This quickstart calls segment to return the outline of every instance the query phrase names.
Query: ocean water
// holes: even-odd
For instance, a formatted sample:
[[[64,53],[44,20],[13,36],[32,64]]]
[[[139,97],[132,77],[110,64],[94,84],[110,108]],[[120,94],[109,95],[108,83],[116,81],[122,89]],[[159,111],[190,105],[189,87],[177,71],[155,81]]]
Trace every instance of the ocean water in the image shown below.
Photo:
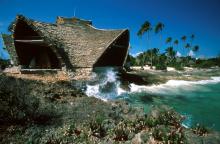
[[[134,86],[137,92],[124,93],[117,98],[124,99],[131,104],[137,106],[142,106],[147,112],[150,106],[154,105],[163,104],[170,106],[183,115],[185,115],[186,119],[183,124],[190,127],[198,123],[209,127],[216,130],[220,131],[220,82],[209,82],[201,84],[201,81],[196,82],[192,83],[194,84],[185,82],[184,84],[180,81],[174,81],[179,84],[176,85],[168,86],[168,84],[151,87],[146,87],[146,89],[141,88],[142,90],[136,87],[140,86]],[[173,80],[172,82],[168,82],[173,85]]]
[[[110,68],[99,71],[95,75],[96,80],[91,82],[87,84],[86,94],[89,96],[95,96],[105,101],[119,99],[125,100],[130,104],[134,106],[143,107],[146,112],[149,110],[152,105],[157,105],[164,104],[169,106],[173,108],[180,113],[186,117],[186,119],[183,124],[190,127],[198,123],[209,127],[215,130],[220,131],[220,77],[213,77],[209,80],[193,81],[171,80],[164,84],[148,86],[141,86],[133,84],[130,85],[130,91],[126,91],[120,88],[120,82],[117,78],[117,72],[113,68]]]

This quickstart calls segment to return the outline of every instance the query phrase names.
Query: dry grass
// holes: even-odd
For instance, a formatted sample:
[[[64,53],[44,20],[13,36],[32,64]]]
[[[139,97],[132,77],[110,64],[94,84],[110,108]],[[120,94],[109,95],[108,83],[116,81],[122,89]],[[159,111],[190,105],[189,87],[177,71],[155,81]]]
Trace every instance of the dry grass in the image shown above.
[[[69,81],[69,79],[68,75],[61,71],[60,71],[55,74],[48,73],[44,74],[29,74],[13,73],[6,73],[6,76],[11,76],[17,78],[25,79],[30,80],[35,80],[40,81],[46,83],[48,82],[53,83],[59,81]]]

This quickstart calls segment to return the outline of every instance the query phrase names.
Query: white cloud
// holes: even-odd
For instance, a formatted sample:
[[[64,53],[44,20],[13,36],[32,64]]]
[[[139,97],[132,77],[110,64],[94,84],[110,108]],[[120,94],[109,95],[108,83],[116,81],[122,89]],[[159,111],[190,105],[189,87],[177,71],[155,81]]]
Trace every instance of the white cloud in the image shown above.
[[[135,57],[144,52],[138,52],[134,54],[130,54],[134,57]]]
[[[191,49],[190,52],[189,51],[188,56],[192,56],[191,57],[195,56],[195,54]]]
[[[178,51],[177,50],[176,57],[181,57],[183,55]]]

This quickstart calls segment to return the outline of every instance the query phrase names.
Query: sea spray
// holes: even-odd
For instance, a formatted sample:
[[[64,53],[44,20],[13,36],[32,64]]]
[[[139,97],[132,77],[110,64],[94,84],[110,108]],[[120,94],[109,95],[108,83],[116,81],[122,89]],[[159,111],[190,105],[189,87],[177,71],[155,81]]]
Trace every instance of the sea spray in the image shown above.
[[[118,70],[117,68],[109,67],[101,67],[99,68],[95,68],[94,71],[92,80],[87,83],[85,92],[88,96],[92,96],[96,97],[105,101],[113,99],[116,99],[116,97],[125,91],[120,88],[120,84],[121,84],[118,77]]]

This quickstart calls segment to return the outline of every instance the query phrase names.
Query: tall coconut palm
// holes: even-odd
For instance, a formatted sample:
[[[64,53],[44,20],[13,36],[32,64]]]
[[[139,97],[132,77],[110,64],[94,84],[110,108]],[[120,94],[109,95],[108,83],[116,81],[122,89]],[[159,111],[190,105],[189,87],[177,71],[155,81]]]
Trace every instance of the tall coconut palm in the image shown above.
[[[157,64],[159,60],[158,57],[159,53],[159,49],[158,48],[154,48],[152,49],[151,50],[153,55],[154,63],[155,63]],[[156,61],[157,62],[155,62],[155,61]]]
[[[170,48],[172,44],[171,45],[172,39],[172,37],[168,37],[166,40],[166,44],[170,44]]]
[[[145,21],[143,25],[142,23],[142,25],[137,34],[137,35],[141,37],[146,33],[147,33],[147,39],[148,45],[148,49],[150,49],[150,31],[152,30],[151,23],[149,21]],[[153,54],[151,54],[151,68],[152,68]]]
[[[165,49],[165,52],[168,58],[169,62],[170,62],[175,58],[176,52],[177,51],[174,51],[173,47],[167,47],[169,48]]]
[[[174,45],[176,45],[178,47],[179,42],[180,41],[176,40],[174,41]]]
[[[199,51],[199,46],[197,45],[195,45],[192,49],[193,52],[196,53]]]
[[[141,65],[142,70],[143,68],[143,67],[145,60],[145,54],[144,53],[140,53],[136,58],[136,62],[140,67]]]
[[[188,57],[189,55],[189,54],[191,46],[188,42],[185,46],[186,49],[188,49]]]
[[[163,47],[162,46],[162,32],[165,26],[162,22],[158,22],[156,26],[155,27],[154,31],[155,33],[160,35],[160,47],[159,48]]]
[[[185,42],[187,38],[186,36],[182,36],[181,39],[184,43]]]
[[[196,54],[199,50],[199,46],[197,45],[195,45],[192,49],[192,51]],[[195,59],[195,63],[196,65],[196,61]]]
[[[191,47],[193,44],[193,42],[195,38],[195,35],[193,34],[190,36],[191,40]]]
[[[174,44],[176,47],[177,52],[179,52],[178,47],[179,42],[180,41],[176,40],[175,39]],[[178,53],[177,56],[179,56]]]
[[[183,53],[185,53],[185,45],[187,44],[185,44],[187,37],[186,36],[182,36],[181,39],[183,43]]]
[[[150,31],[152,30],[151,23],[149,21],[145,21],[143,25],[142,23],[142,25],[137,34],[137,35],[141,37],[146,33],[147,33],[147,37],[148,43],[149,44]]]
[[[193,47],[193,51],[195,52],[198,52],[199,48],[199,46],[197,45]]]

